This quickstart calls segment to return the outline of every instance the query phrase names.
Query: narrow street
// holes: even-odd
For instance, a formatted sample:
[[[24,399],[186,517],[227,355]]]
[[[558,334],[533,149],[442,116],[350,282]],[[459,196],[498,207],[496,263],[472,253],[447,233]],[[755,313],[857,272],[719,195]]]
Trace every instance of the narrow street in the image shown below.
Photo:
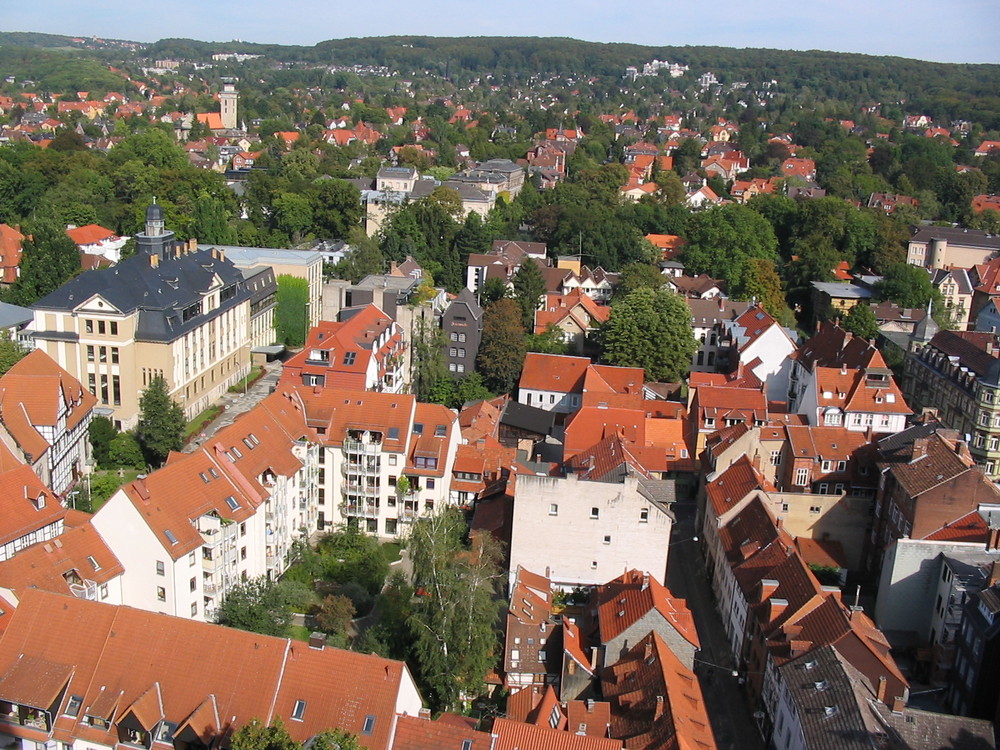
[[[673,595],[685,599],[694,617],[701,646],[694,669],[699,678],[716,741],[719,750],[763,750],[764,746],[755,723],[746,705],[742,688],[737,677],[732,676],[733,665],[723,624],[714,602],[699,541],[695,541],[695,502],[677,502],[673,506],[677,521],[672,534],[673,540],[668,561],[667,583]]]

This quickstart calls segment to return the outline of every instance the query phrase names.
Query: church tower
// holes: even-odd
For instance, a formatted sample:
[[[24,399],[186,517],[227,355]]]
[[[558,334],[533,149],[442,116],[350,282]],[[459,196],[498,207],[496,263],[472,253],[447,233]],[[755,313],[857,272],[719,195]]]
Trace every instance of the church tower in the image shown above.
[[[223,79],[223,87],[219,94],[221,109],[221,121],[223,129],[235,130],[238,126],[237,108],[238,102],[238,93],[236,89],[234,79]]]

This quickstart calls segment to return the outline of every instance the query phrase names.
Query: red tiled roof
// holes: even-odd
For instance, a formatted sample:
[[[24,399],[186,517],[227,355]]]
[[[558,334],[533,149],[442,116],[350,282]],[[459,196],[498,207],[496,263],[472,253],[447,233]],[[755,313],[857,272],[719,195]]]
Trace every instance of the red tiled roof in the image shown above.
[[[498,718],[494,721],[492,732],[497,738],[493,750],[525,750],[537,748],[547,750],[622,750],[622,742],[618,740],[593,737],[552,729],[547,726],[536,726],[517,722],[504,718]]]
[[[537,353],[531,352],[526,355],[519,383],[521,389],[541,390],[563,393],[582,393],[585,374],[590,362],[590,358]]]
[[[700,643],[694,624],[693,617],[684,600],[673,597],[668,589],[652,575],[633,569],[606,584],[597,587],[596,593],[599,629],[602,644],[611,641],[638,621],[654,611],[673,627],[686,640],[699,649]]]
[[[395,735],[391,750],[440,750],[445,747],[457,750],[491,750],[492,738],[490,734],[454,724],[443,720],[432,721],[428,719],[402,715],[397,722]],[[466,740],[471,744],[465,745]]]
[[[28,465],[21,465],[0,474],[0,544],[6,544],[52,524],[58,523],[65,515],[66,511],[60,504],[57,498],[41,481]],[[36,503],[37,498],[41,498],[41,508]]]
[[[699,748],[711,749],[716,747],[699,682],[693,673],[682,664],[656,632],[651,632],[630,649],[622,659],[604,670],[601,681],[603,694],[611,704],[611,736],[624,740],[628,749],[657,750],[661,748]]]
[[[62,594],[72,594],[69,584],[87,581],[103,584],[124,573],[123,566],[92,525],[88,524],[67,530],[54,539],[26,548],[0,564],[0,586],[18,593],[29,587]],[[65,577],[71,570],[76,576]]]
[[[115,233],[110,230],[95,224],[89,224],[87,225],[66,230],[66,233],[76,245],[92,245],[116,237]]]
[[[65,742],[76,736],[109,746],[118,742],[117,731],[84,727],[84,714],[109,715],[113,707],[143,706],[141,714],[149,714],[141,698],[156,686],[162,698],[162,715],[180,723],[179,736],[189,724],[192,737],[209,745],[256,717],[266,724],[280,716],[293,739],[301,743],[325,728],[336,727],[358,735],[363,747],[386,748],[391,735],[405,667],[404,663],[331,648],[314,650],[301,643],[125,607],[114,606],[27,589],[0,644],[0,674],[9,674],[18,662],[29,656],[64,669],[33,673],[33,690],[62,691],[66,702],[72,694],[83,696],[81,716],[73,719],[60,710],[55,721],[55,735]],[[4,698],[18,700],[16,685],[6,682],[0,690]],[[305,702],[301,720],[290,720],[297,700]],[[367,715],[375,718],[370,733],[361,734]]]
[[[773,491],[773,487],[753,466],[747,456],[743,455],[732,464],[718,477],[706,485],[706,490],[715,518],[723,515],[751,492],[758,489]]]
[[[984,542],[989,538],[990,528],[978,511],[973,511],[947,524],[924,537],[928,540],[979,543]]]

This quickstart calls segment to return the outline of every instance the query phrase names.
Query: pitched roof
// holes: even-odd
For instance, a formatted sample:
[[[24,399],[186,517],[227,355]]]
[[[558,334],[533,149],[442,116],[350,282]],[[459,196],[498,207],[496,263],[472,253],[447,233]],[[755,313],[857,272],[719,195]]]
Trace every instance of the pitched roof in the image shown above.
[[[622,742],[618,740],[594,737],[522,723],[503,718],[496,718],[491,733],[497,737],[493,750],[524,750],[528,748],[545,748],[545,750],[622,750]]]
[[[685,639],[697,648],[701,647],[695,627],[693,617],[684,600],[673,597],[668,589],[652,575],[633,569],[606,584],[597,587],[595,594],[597,604],[598,620],[601,643],[608,643],[645,616],[655,611]]]
[[[832,322],[822,322],[817,333],[802,344],[797,351],[790,356],[811,372],[815,366],[838,368],[845,367],[851,370],[871,366],[885,366],[884,361],[872,342],[854,335]]]
[[[60,504],[57,497],[48,489],[27,465],[21,465],[0,474],[0,544],[6,544],[47,526],[58,523],[66,515],[66,511]]]
[[[391,750],[441,750],[445,748],[452,750],[492,750],[492,736],[488,733],[475,730],[442,720],[432,721],[424,717],[401,716],[398,720]]]
[[[539,390],[566,393],[582,393],[585,373],[591,362],[589,358],[531,352],[526,355],[519,383],[521,389]]]
[[[693,673],[682,664],[656,632],[651,632],[633,646],[623,658],[603,671],[601,681],[603,695],[611,704],[611,736],[625,740],[628,748],[647,750],[662,748],[716,747],[699,682]]]
[[[1000,337],[990,332],[944,330],[934,335],[929,345],[948,356],[957,358],[959,365],[973,371],[977,376],[984,377],[990,372],[991,368],[996,368],[1000,352]]]
[[[0,674],[9,674],[26,657],[52,666],[36,674],[29,693],[60,691],[65,686],[64,701],[80,695],[83,708],[76,719],[60,710],[54,726],[58,737],[82,736],[109,746],[117,742],[117,731],[84,726],[85,714],[109,716],[115,705],[122,709],[135,705],[139,714],[149,714],[141,699],[156,685],[162,699],[162,716],[180,727],[188,723],[195,737],[206,744],[235,730],[255,716],[267,723],[280,716],[293,739],[300,742],[331,726],[361,735],[367,715],[375,718],[370,732],[359,737],[364,747],[387,747],[406,666],[401,662],[330,648],[317,650],[300,643],[125,607],[118,607],[30,589],[25,592],[0,645]],[[2,698],[20,703],[29,692],[22,680],[11,680],[0,687]],[[298,700],[305,702],[300,720],[290,720]]]
[[[715,517],[722,516],[743,499],[751,492],[758,489],[773,490],[770,484],[752,464],[747,456],[743,455],[734,462],[720,475],[706,485],[706,491]]]
[[[124,567],[90,523],[65,531],[57,537],[22,550],[9,559],[0,563],[0,586],[18,593],[28,588],[35,588],[56,593],[76,595],[81,588],[74,589],[70,586],[84,587],[90,582],[103,584],[124,573]]]
[[[76,245],[91,245],[117,237],[113,231],[95,224],[90,224],[66,230],[66,233]]]
[[[59,437],[59,418],[62,407],[66,409],[65,431],[71,431],[84,420],[97,403],[96,397],[84,388],[80,382],[61,367],[42,350],[36,349],[16,363],[0,379],[0,419],[23,451],[35,462],[49,447],[49,442],[40,428],[52,428]]]

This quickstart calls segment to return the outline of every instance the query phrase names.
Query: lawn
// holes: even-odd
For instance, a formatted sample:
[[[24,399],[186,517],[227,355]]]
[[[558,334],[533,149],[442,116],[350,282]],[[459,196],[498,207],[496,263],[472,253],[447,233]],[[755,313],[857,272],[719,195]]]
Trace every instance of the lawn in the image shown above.
[[[381,545],[381,551],[386,561],[390,563],[394,562],[400,559],[400,553],[402,548],[402,544],[398,542],[386,542]]]
[[[263,376],[265,371],[263,366],[258,365],[251,368],[248,375],[233,385],[228,389],[230,393],[243,393],[252,385]]]
[[[134,480],[142,471],[137,469],[101,470],[93,472],[89,478],[88,484],[90,492],[89,503],[85,496],[80,496],[76,506],[79,510],[88,511],[92,513],[96,512],[119,487]]]
[[[201,413],[188,423],[184,431],[184,436],[185,440],[189,440],[200,432],[224,411],[223,405],[214,405]]]
[[[311,633],[311,629],[305,626],[291,625],[288,632],[290,638],[301,641],[308,642]]]

